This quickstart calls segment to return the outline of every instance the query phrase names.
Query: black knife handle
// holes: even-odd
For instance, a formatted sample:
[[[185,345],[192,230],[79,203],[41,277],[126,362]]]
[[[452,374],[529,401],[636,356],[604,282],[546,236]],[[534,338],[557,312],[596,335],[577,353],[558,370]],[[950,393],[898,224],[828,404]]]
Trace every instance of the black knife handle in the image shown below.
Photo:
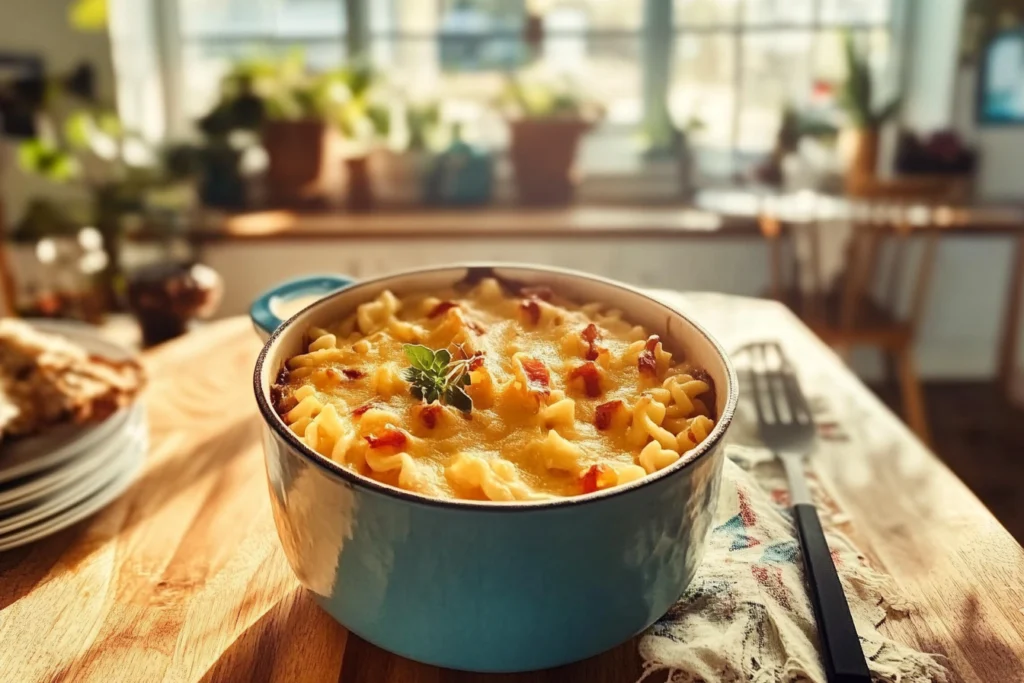
[[[872,683],[869,670],[843,589],[826,541],[816,508],[809,504],[798,504],[793,506],[793,512],[802,547],[802,553],[819,633],[822,655],[827,681],[831,683]]]

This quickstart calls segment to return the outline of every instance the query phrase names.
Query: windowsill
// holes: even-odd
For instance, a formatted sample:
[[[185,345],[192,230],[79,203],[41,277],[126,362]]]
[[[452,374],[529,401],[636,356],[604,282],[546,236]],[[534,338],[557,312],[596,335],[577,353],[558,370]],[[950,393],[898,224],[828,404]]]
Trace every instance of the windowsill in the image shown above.
[[[259,240],[318,240],[327,239],[360,240],[427,238],[512,238],[516,239],[621,238],[638,239],[746,237],[759,235],[757,223],[752,216],[727,216],[700,210],[684,204],[639,205],[599,204],[581,202],[570,206],[553,208],[495,204],[477,208],[444,208],[414,207],[361,214],[328,211],[308,213],[284,210],[270,210],[231,214],[209,212],[200,219],[187,235],[191,241],[199,243]]]
[[[699,192],[691,204],[676,200],[619,202],[607,194],[589,199],[586,192],[598,192],[597,182],[622,183],[609,177],[595,180],[573,205],[558,207],[523,206],[510,201],[499,201],[478,207],[380,207],[373,212],[353,214],[338,208],[314,211],[271,209],[232,213],[207,210],[198,214],[180,237],[194,244],[256,241],[446,239],[568,240],[573,239],[672,240],[680,239],[756,238],[762,234],[759,220],[764,194],[742,189],[710,189]],[[913,222],[914,229],[937,229],[946,234],[1004,234],[1018,231],[1024,220],[1024,206],[1017,204],[996,205],[974,204],[952,207],[923,203],[919,208],[928,213]],[[136,241],[166,240],[166,232],[135,234]],[[816,220],[809,216],[787,217],[779,204],[783,225]],[[839,196],[828,200],[842,203]]]

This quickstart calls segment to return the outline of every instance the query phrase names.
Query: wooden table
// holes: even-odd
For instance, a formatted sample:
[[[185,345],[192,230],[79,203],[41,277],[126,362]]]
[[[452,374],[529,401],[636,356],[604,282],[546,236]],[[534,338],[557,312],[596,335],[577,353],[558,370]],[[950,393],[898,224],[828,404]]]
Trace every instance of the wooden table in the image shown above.
[[[0,555],[0,680],[13,682],[334,681],[375,683],[473,681],[491,678],[425,667],[390,655],[345,632],[300,591],[279,548],[266,495],[259,423],[249,380],[259,346],[246,320],[231,318],[145,355],[151,380],[147,397],[153,449],[141,480],[113,505],[88,521],[32,546]],[[889,619],[882,627],[895,640],[945,655],[958,680],[983,683],[1024,682],[1024,551],[961,482],[929,452],[785,308],[775,303],[713,295],[664,295],[705,322],[730,349],[764,336],[779,338],[799,364],[807,391],[826,395],[843,421],[871,431],[873,448],[860,459],[840,461],[825,450],[814,460],[821,480],[853,519],[856,538],[869,557],[887,570],[919,611],[909,617]],[[500,678],[504,681],[634,681],[641,670],[634,642],[598,657],[560,670]]]

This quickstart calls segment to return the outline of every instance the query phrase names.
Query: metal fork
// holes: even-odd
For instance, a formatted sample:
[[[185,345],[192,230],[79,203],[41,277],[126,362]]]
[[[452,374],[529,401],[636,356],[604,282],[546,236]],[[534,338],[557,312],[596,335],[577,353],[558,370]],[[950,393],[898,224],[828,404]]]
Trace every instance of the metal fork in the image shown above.
[[[776,342],[749,345],[751,363],[750,376],[753,397],[757,412],[760,437],[782,463],[789,485],[793,514],[802,549],[803,560],[809,582],[810,594],[820,635],[823,662],[828,683],[871,683],[870,674],[844,593],[823,532],[818,514],[810,495],[804,470],[804,459],[812,452],[816,439],[816,428],[808,405],[792,366]]]

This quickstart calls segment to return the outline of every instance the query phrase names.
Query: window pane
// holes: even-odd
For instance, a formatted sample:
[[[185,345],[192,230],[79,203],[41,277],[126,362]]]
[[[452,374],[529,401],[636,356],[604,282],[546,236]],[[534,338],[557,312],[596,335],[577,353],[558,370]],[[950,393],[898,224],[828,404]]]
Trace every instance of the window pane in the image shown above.
[[[215,101],[219,88],[220,79],[233,63],[241,59],[281,54],[295,48],[295,44],[269,46],[265,43],[231,41],[226,43],[206,42],[196,42],[185,44],[182,51],[183,71],[182,95],[183,113],[187,120],[192,120],[206,113]],[[321,70],[337,67],[342,62],[344,50],[341,41],[331,41],[300,45],[304,50],[307,63],[312,69]]]
[[[526,46],[519,38],[506,36],[490,37],[485,32],[481,35],[461,34],[447,32],[439,35],[435,43],[437,50],[437,57],[443,70],[453,72],[478,71],[503,71],[517,68],[523,65],[527,56]]]
[[[741,0],[674,0],[674,21],[677,26],[734,26],[738,20]]]
[[[520,30],[525,23],[526,9],[526,0],[440,0],[441,26],[474,32],[515,31]],[[425,5],[436,4],[436,2],[417,1]]]
[[[370,53],[374,65],[385,72],[391,82],[415,98],[472,99],[484,105],[498,96],[504,85],[504,72],[500,70],[475,68],[480,62],[477,55],[501,50],[523,49],[522,41],[502,38],[487,39],[466,44],[476,49],[459,54],[451,51],[441,60],[445,48],[438,38],[395,38],[378,36],[372,39]],[[635,124],[641,120],[641,72],[638,38],[632,37],[578,35],[545,38],[538,61],[542,71],[567,75],[577,83],[586,95],[597,98],[606,108],[607,122]]]
[[[847,73],[844,31],[822,31],[817,37],[812,65],[813,79],[833,84],[841,83],[846,79]],[[857,40],[867,52],[869,60],[877,78],[886,72],[890,57],[890,35],[886,29],[872,29],[867,31],[857,30],[854,34]]]
[[[637,124],[641,119],[641,68],[638,39],[634,37],[591,37],[582,36],[545,37],[541,65],[552,72],[569,74],[588,96],[597,97],[606,108],[606,118],[609,123]]]
[[[892,36],[888,29],[874,29],[869,31],[867,35],[869,58],[874,68],[881,70],[887,69],[892,58]]]
[[[830,24],[883,24],[889,21],[891,9],[891,0],[822,0],[821,17],[823,23]]]
[[[568,30],[637,30],[642,26],[643,10],[643,0],[528,0],[529,11],[541,17],[548,32]]]
[[[187,38],[202,35],[237,36],[268,36],[285,38],[343,36],[345,28],[345,16],[343,0],[178,0],[182,34]]]
[[[703,129],[694,135],[694,143],[699,146],[730,150],[732,146],[732,127],[736,103],[735,92],[735,36],[731,33],[701,34],[682,34],[676,41],[669,97],[669,106],[674,120],[682,125],[693,117],[703,122]]]
[[[746,0],[743,9],[743,22],[748,25],[769,25],[773,24],[786,25],[808,25],[814,20],[814,0]]]
[[[518,33],[525,25],[527,12],[540,17],[548,34],[581,30],[592,31],[638,30],[642,26],[643,0],[440,0],[368,0],[371,33],[379,35],[391,33],[425,35],[437,33],[443,25],[450,30],[455,29],[477,33]]]
[[[439,30],[442,14],[438,9],[439,3],[435,0],[431,1],[417,0],[371,0],[366,3],[369,15],[370,34],[391,34],[395,33],[407,35],[412,34],[419,36],[433,35]]]
[[[437,37],[412,38],[373,37],[370,43],[370,59],[374,67],[384,73],[390,81],[404,89],[408,88],[414,90],[409,94],[421,96],[437,88],[440,75]]]
[[[496,139],[490,130],[481,134],[479,126],[492,124],[487,119],[491,103],[498,97],[504,86],[504,75],[498,71],[442,71],[439,56],[440,47],[437,36],[402,38],[377,36],[371,39],[370,54],[373,66],[383,73],[392,89],[412,101],[439,101],[442,106],[442,120],[447,121],[458,121],[465,124],[463,132],[471,139],[492,141]],[[500,134],[504,132],[502,122]]]
[[[739,133],[736,147],[743,151],[766,151],[773,146],[784,106],[791,103],[799,106],[808,101],[811,84],[812,33],[806,31],[781,31],[768,34],[760,33],[748,34],[743,38],[742,89],[740,101]]]

